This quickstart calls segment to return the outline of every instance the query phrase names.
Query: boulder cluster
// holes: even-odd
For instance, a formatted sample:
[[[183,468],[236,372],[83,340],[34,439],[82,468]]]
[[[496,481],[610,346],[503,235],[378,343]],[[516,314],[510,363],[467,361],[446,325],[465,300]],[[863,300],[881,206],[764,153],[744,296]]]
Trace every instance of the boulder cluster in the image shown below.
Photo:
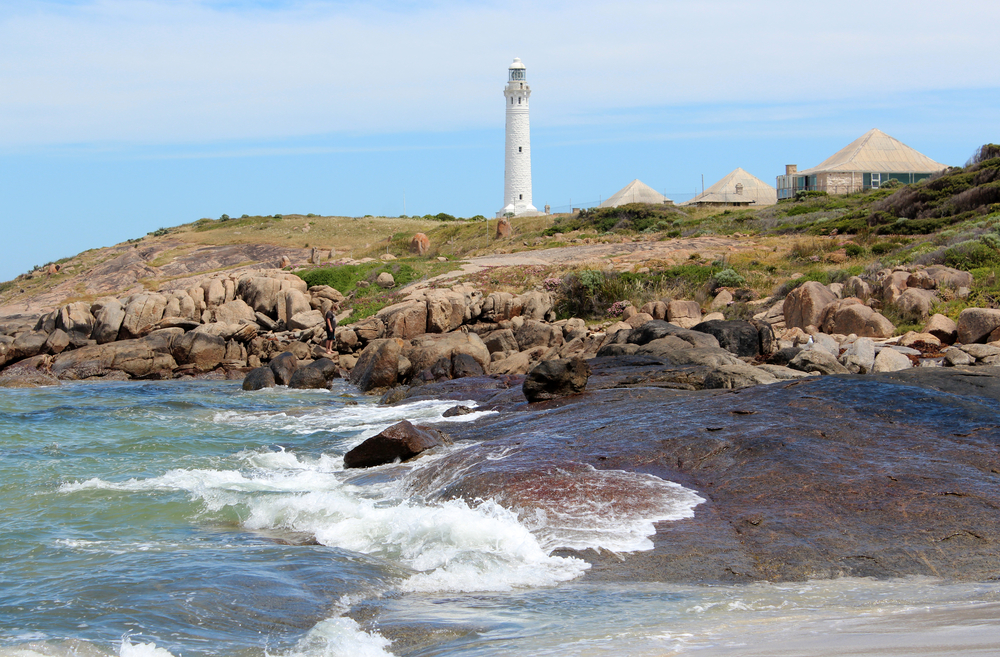
[[[299,276],[273,269],[253,271],[237,278],[217,274],[187,288],[133,294],[125,298],[107,297],[70,303],[36,318],[21,318],[0,323],[0,368],[17,363],[60,380],[121,379],[166,379],[187,376],[243,376],[247,367],[255,367],[286,351],[301,359],[314,359],[311,347],[326,335],[322,325],[325,311],[345,298],[337,290],[323,285],[309,288]]]
[[[16,372],[64,380],[115,378],[162,379],[188,376],[242,378],[248,390],[277,385],[308,388],[328,386],[333,378],[344,377],[366,393],[478,375],[525,375],[541,363],[555,360],[573,362],[609,357],[653,360],[673,372],[670,385],[685,388],[737,388],[818,374],[894,371],[906,368],[1000,363],[1000,310],[967,308],[956,322],[928,312],[934,301],[968,293],[971,275],[945,266],[914,270],[886,270],[868,281],[855,277],[842,284],[804,283],[779,300],[766,299],[749,302],[758,312],[751,321],[725,320],[722,312],[742,291],[721,290],[705,310],[694,300],[662,299],[637,309],[626,305],[622,320],[589,326],[580,317],[556,321],[552,294],[540,289],[517,295],[503,292],[484,294],[468,285],[412,291],[405,299],[355,323],[337,328],[332,352],[325,351],[324,312],[347,301],[340,292],[328,286],[309,286],[298,276],[279,270],[257,270],[234,277],[216,274],[186,288],[75,302],[29,321],[0,323],[0,368],[19,362]],[[923,330],[892,338],[897,329],[880,311],[890,304],[923,320]],[[579,389],[583,368],[578,364],[566,371],[566,390]]]

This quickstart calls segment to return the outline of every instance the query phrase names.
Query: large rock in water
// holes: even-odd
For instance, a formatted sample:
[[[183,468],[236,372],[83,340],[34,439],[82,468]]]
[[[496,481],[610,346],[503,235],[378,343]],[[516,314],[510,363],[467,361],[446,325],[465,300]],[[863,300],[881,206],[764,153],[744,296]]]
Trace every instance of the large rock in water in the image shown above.
[[[274,375],[276,385],[288,385],[295,371],[298,367],[298,360],[291,350],[280,354],[270,361],[269,366]]]
[[[585,361],[579,358],[559,359],[544,361],[529,371],[522,385],[522,390],[525,397],[529,402],[542,401],[581,393],[585,389],[591,370]]]
[[[377,339],[369,343],[361,353],[356,364],[351,372],[350,382],[364,392],[376,389],[395,386],[399,379],[399,364],[402,353],[403,341],[396,338]]]
[[[168,349],[164,349],[161,339],[148,339],[126,340],[111,343],[86,346],[79,349],[63,353],[55,358],[52,367],[52,373],[61,379],[78,380],[91,378],[113,376],[115,372],[123,373],[133,378],[170,378],[177,364]]]
[[[267,366],[262,366],[251,370],[245,377],[242,384],[242,390],[251,391],[274,387],[276,383],[273,371]]]
[[[346,468],[366,468],[410,459],[426,450],[444,443],[446,439],[442,433],[433,428],[413,425],[407,419],[387,428],[379,434],[368,439],[345,454],[344,463]]]
[[[604,488],[587,482],[613,482],[599,507],[608,518],[646,517],[653,476],[678,483],[702,497],[691,517],[657,523],[651,550],[631,553],[623,560],[612,554],[591,554],[589,577],[623,580],[690,582],[798,581],[846,576],[885,578],[919,576],[982,582],[1000,572],[1000,487],[996,486],[1000,368],[919,368],[891,374],[815,377],[743,389],[738,395],[727,391],[682,392],[647,387],[595,389],[593,376],[586,396],[570,397],[543,412],[513,411],[449,429],[456,441],[473,440],[477,443],[428,464],[408,480],[414,494],[436,499],[493,499],[508,508],[562,513],[570,502],[582,509],[596,508],[595,498]]]

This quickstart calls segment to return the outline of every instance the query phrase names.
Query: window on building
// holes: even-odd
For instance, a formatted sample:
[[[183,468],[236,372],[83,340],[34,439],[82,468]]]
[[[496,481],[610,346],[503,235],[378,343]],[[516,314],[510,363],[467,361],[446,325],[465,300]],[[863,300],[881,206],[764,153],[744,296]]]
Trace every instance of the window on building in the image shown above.
[[[881,179],[881,173],[871,173],[871,189],[877,189],[880,187]]]
[[[523,200],[523,194],[519,194],[519,200]]]
[[[519,153],[523,152],[522,151],[522,147],[519,146],[518,149]]]
[[[518,97],[518,104],[521,104],[521,97]]]

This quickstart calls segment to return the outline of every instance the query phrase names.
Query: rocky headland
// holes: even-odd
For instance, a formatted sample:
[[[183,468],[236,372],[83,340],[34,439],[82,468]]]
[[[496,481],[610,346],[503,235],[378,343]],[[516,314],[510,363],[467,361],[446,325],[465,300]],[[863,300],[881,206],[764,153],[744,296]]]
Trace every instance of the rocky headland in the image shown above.
[[[725,313],[741,290],[722,288],[711,300],[662,299],[638,308],[624,305],[620,321],[592,324],[581,318],[556,320],[553,294],[541,288],[522,293],[482,292],[467,284],[414,289],[376,314],[337,328],[333,353],[325,352],[323,314],[336,303],[343,319],[351,315],[351,299],[329,286],[308,286],[301,277],[278,268],[257,266],[197,277],[162,289],[65,304],[41,315],[7,316],[0,324],[0,386],[56,385],[62,381],[202,377],[242,379],[244,390],[273,386],[326,387],[338,376],[391,405],[421,398],[450,398],[500,412],[468,424],[448,426],[447,436],[432,427],[395,427],[349,459],[355,468],[409,458],[450,440],[471,445],[439,460],[414,483],[413,494],[431,497],[494,498],[523,512],[559,502],[566,472],[619,470],[652,474],[692,489],[705,499],[691,519],[658,524],[654,549],[622,560],[613,555],[588,553],[593,577],[694,581],[796,580],[844,575],[884,577],[917,574],[966,579],[991,579],[998,569],[1000,444],[997,416],[1000,386],[1000,310],[967,307],[955,321],[928,312],[939,295],[962,296],[972,281],[966,272],[939,266],[899,268],[829,286],[807,281],[783,297],[753,300],[753,320],[726,320]],[[880,310],[888,302],[925,318],[922,331],[900,335]],[[607,490],[607,504],[643,504],[637,491]]]

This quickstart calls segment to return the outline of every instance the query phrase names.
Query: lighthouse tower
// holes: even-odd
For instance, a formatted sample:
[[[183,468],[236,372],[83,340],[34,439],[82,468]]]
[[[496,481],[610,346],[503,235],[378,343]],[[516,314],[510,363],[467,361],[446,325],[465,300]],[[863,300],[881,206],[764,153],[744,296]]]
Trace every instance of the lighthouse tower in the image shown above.
[[[539,214],[532,201],[529,116],[529,99],[531,91],[526,82],[525,67],[519,58],[515,58],[508,72],[508,82],[504,90],[506,106],[506,142],[505,165],[504,208],[496,214],[500,217],[510,214],[518,216]]]

